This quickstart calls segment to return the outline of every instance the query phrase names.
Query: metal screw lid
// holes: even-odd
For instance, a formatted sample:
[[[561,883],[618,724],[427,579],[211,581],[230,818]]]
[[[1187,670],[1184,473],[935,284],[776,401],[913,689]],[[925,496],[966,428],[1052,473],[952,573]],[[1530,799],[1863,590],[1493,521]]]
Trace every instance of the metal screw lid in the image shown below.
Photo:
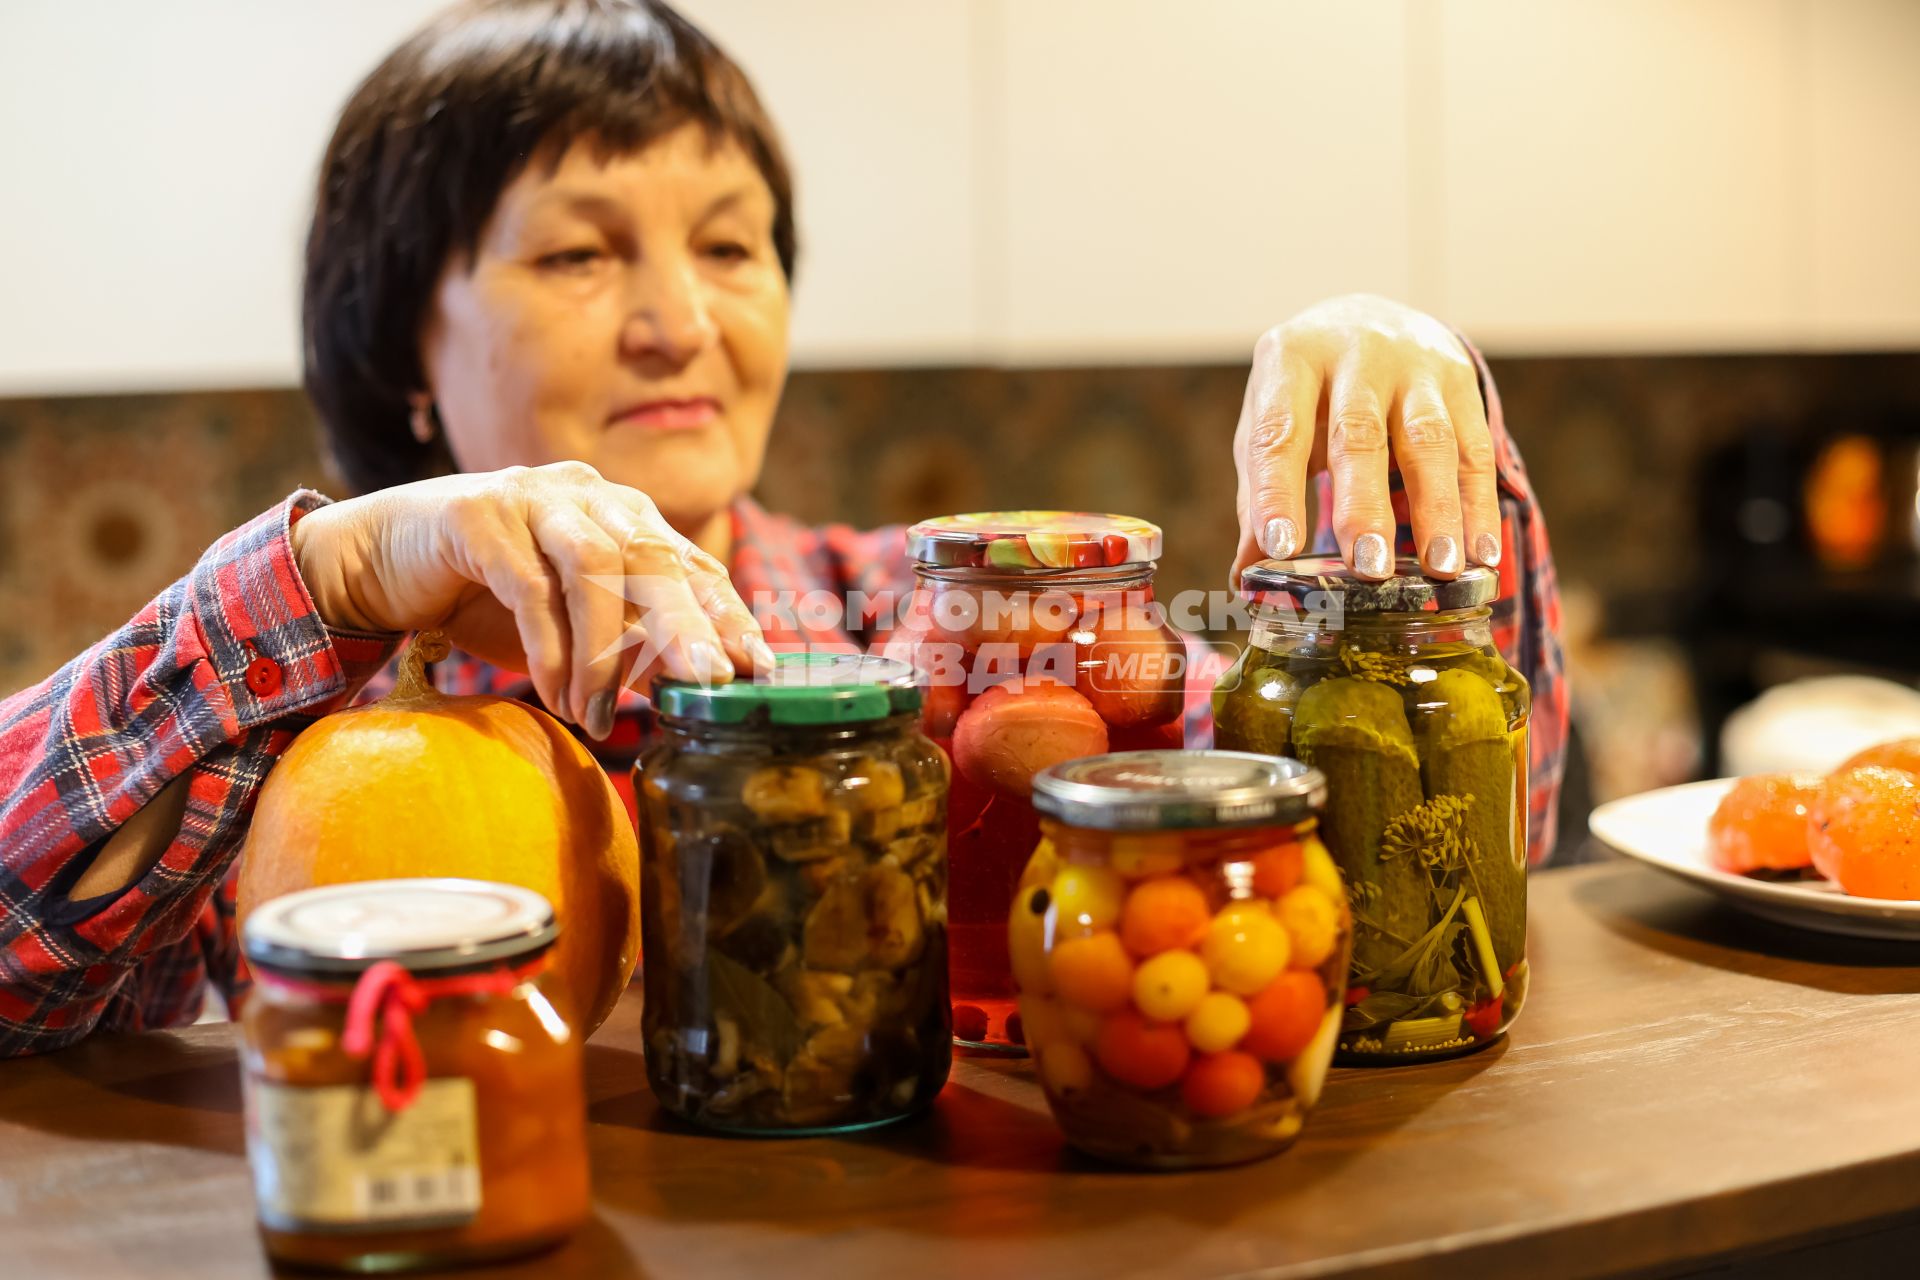
[[[1317,612],[1338,608],[1348,614],[1409,613],[1448,611],[1485,606],[1498,596],[1499,583],[1497,571],[1481,566],[1469,566],[1450,582],[1424,577],[1417,557],[1398,557],[1393,575],[1379,582],[1357,577],[1338,556],[1259,561],[1242,571],[1241,592],[1269,604],[1289,604],[1298,611]]]
[[[1261,825],[1290,825],[1316,817],[1326,800],[1326,779],[1318,770],[1293,759],[1237,751],[1168,749],[1113,753],[1088,757],[1049,767],[1033,778],[1033,805],[1038,812],[1075,827],[1130,831]]]
[[[552,906],[543,895],[516,885],[462,878],[404,878],[335,884],[300,890],[270,900],[252,911],[245,925],[243,947],[250,963],[280,973],[351,977],[380,961],[391,959],[417,974],[489,967],[536,953],[554,943],[559,931]]]

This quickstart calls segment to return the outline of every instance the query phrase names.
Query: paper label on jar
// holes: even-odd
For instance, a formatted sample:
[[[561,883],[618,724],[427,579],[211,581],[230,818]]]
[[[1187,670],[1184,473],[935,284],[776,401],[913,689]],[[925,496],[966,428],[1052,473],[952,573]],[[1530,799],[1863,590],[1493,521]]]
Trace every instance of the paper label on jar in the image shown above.
[[[248,1076],[246,1093],[249,1155],[261,1221],[271,1229],[289,1231],[440,1228],[471,1221],[481,1206],[475,1090],[471,1079],[449,1078],[428,1080],[412,1104],[400,1112],[389,1112],[371,1087],[359,1086],[290,1087]]]

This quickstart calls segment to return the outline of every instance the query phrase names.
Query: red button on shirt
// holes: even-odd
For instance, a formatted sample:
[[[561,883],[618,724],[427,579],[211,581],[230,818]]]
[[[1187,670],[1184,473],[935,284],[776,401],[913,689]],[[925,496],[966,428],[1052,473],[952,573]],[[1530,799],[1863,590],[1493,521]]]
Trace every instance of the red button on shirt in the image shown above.
[[[279,664],[261,655],[252,660],[246,669],[245,680],[248,687],[257,697],[266,698],[278,693],[282,687],[282,673]]]

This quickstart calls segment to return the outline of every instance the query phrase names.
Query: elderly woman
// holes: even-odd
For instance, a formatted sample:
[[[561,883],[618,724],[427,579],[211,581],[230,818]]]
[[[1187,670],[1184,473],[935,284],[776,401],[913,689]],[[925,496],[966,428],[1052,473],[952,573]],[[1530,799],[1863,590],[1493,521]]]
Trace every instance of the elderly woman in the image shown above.
[[[768,660],[769,645],[863,641],[867,618],[824,631],[757,622],[742,601],[766,590],[876,593],[907,578],[900,530],[804,529],[750,500],[788,368],[789,287],[798,253],[790,176],[776,135],[742,72],[705,36],[657,0],[482,0],[453,9],[393,52],[345,107],[322,167],[305,273],[306,385],[355,498],[335,503],[303,491],[225,537],[126,626],[0,707],[0,1054],[56,1049],[101,1027],[150,1028],[193,1018],[211,980],[225,989],[236,973],[232,869],[251,806],[272,764],[304,724],[353,700],[412,629],[440,628],[460,651],[436,673],[447,687],[523,695],[581,726],[621,778],[650,724],[641,688],[651,674],[722,681]],[[1330,479],[1323,529],[1361,575],[1385,576],[1403,527],[1429,573],[1447,578],[1469,563],[1501,566],[1506,647],[1536,686],[1536,823],[1549,814],[1564,723],[1546,542],[1484,368],[1446,326],[1397,304],[1357,296],[1314,307],[1259,340],[1234,448],[1242,539],[1235,566],[1306,550],[1309,477]]]

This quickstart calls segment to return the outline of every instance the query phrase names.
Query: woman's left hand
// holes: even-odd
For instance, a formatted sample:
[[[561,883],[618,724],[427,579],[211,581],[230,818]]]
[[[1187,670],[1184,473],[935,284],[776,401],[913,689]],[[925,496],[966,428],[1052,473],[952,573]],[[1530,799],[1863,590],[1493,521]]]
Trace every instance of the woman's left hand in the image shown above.
[[[1461,341],[1439,320],[1398,303],[1370,295],[1347,295],[1317,304],[1262,335],[1258,342],[1235,439],[1240,539],[1231,578],[1259,559],[1295,557],[1306,546],[1306,484],[1324,469],[1332,478],[1332,526],[1345,562],[1361,577],[1380,579],[1392,573],[1397,529],[1389,495],[1389,460],[1397,462],[1407,490],[1414,542],[1427,575],[1452,579],[1468,561],[1497,565],[1501,553],[1494,452],[1473,362]]]

